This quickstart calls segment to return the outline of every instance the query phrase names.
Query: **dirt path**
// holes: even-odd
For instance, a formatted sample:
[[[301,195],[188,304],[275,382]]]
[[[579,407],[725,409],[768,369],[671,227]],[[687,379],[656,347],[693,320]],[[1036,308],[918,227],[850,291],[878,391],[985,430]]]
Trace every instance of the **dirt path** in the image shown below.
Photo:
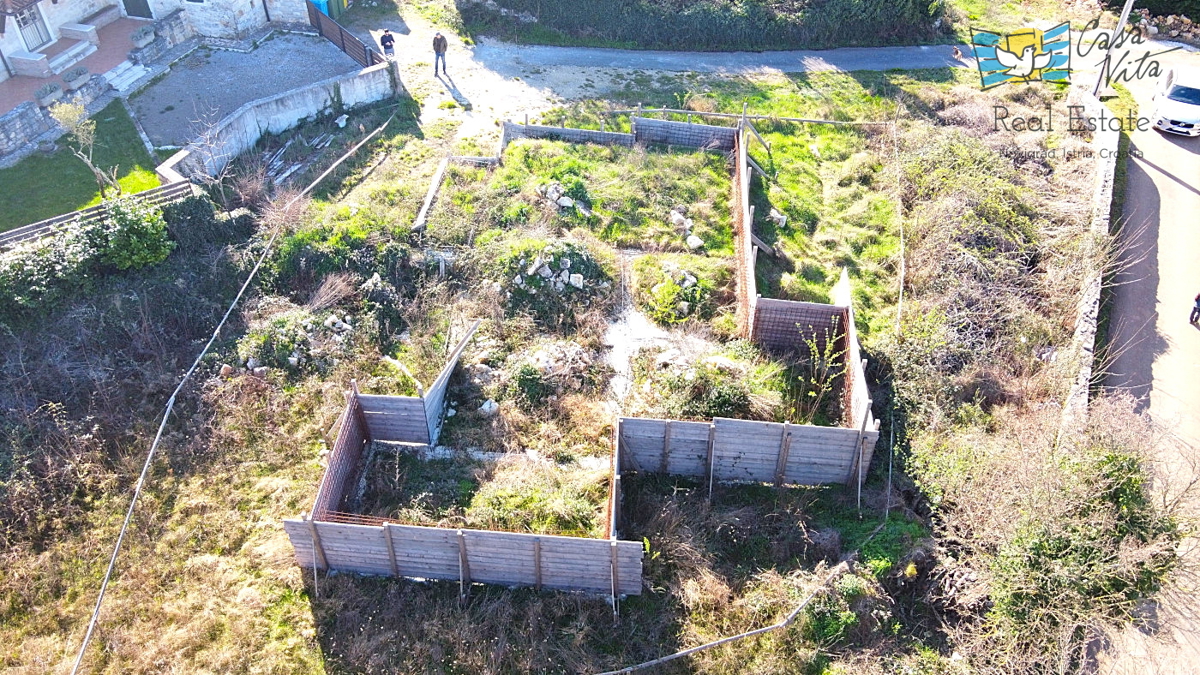
[[[1117,353],[1105,385],[1127,391],[1139,398],[1154,421],[1173,434],[1175,443],[1165,445],[1161,461],[1172,480],[1179,481],[1193,472],[1187,461],[1200,446],[1200,330],[1185,319],[1200,285],[1200,238],[1196,230],[1200,208],[1200,140],[1166,136],[1152,130],[1133,134],[1133,146],[1145,154],[1142,159],[1130,159],[1125,208],[1127,250],[1124,257],[1128,266],[1118,277],[1114,299],[1112,341]],[[1158,640],[1132,628],[1114,641],[1116,659],[1102,664],[1102,673],[1162,675],[1200,672],[1200,589],[1186,584],[1166,595],[1150,625],[1158,627]],[[1149,115],[1154,82],[1145,80],[1130,85],[1144,115]],[[1169,64],[1200,69],[1199,54],[1172,54]]]

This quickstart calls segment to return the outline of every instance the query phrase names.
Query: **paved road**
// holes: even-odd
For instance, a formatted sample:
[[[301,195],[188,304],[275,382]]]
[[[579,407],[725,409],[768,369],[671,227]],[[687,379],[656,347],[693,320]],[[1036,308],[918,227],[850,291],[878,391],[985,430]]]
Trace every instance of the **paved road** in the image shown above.
[[[1157,424],[1170,431],[1173,438],[1162,446],[1160,458],[1172,480],[1192,474],[1186,458],[1200,448],[1200,330],[1185,319],[1200,287],[1200,140],[1169,136],[1151,130],[1132,134],[1132,146],[1145,155],[1130,160],[1125,206],[1124,269],[1118,276],[1114,297],[1112,341],[1117,354],[1104,384],[1132,393]],[[1171,675],[1200,672],[1200,594],[1186,587],[1167,595],[1158,612],[1161,641],[1156,644],[1137,631],[1130,630],[1117,641],[1115,661],[1103,664],[1102,673]],[[1145,115],[1151,110],[1152,82],[1146,79],[1129,85]],[[1200,70],[1200,54],[1175,53],[1164,60],[1173,65]]]

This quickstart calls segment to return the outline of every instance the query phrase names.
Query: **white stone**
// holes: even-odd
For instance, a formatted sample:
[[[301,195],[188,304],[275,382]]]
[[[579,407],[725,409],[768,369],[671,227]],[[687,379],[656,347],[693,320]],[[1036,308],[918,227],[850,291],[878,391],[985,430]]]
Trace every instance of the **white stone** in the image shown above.
[[[556,203],[559,207],[568,208],[575,206],[575,202],[571,197],[563,196],[556,200]]]
[[[332,328],[335,324],[340,323],[340,319],[335,315],[331,315],[325,320],[323,325],[327,328]]]
[[[252,371],[255,376],[262,378],[266,376],[268,371],[268,368],[264,366],[256,367]]]
[[[453,408],[448,408],[446,414],[447,419],[456,415],[456,410]]]
[[[249,357],[246,363],[246,367],[252,371],[259,367],[261,363],[258,359],[254,357]]]
[[[686,240],[686,244],[690,249],[695,250],[702,248],[704,245],[704,241],[695,235],[689,235]]]
[[[291,367],[297,367],[299,364],[299,358],[294,356],[287,358],[288,362]]]
[[[560,261],[560,267],[565,270],[570,268],[572,263],[570,257],[564,256]]]
[[[676,309],[679,314],[685,316],[690,313],[691,306],[689,302],[685,301],[682,301],[677,304]]]
[[[478,411],[486,416],[493,416],[499,410],[499,406],[493,399],[489,399],[483,403]]]
[[[565,284],[561,281],[556,280],[553,287],[555,291],[561,293],[565,288]]]
[[[546,279],[548,279],[554,275],[553,271],[546,265],[542,265],[541,267],[537,269],[537,274]]]
[[[584,278],[582,274],[577,273],[570,275],[569,280],[570,285],[578,289],[584,289]]]
[[[687,219],[678,211],[673,210],[670,214],[670,217],[672,224],[678,227],[684,226]]]
[[[566,284],[569,280],[570,272],[564,268],[559,275],[559,280]]]
[[[688,218],[684,220],[683,226],[688,233],[690,233],[694,227],[694,223],[692,219]]]
[[[335,121],[338,124],[339,128],[345,128],[348,120],[348,115],[344,114],[336,118]]]
[[[697,284],[697,279],[690,274],[685,274],[684,278],[681,284],[682,288],[689,288]]]
[[[544,261],[542,257],[538,255],[535,259],[527,269],[525,273],[526,276],[532,276],[544,265]]]

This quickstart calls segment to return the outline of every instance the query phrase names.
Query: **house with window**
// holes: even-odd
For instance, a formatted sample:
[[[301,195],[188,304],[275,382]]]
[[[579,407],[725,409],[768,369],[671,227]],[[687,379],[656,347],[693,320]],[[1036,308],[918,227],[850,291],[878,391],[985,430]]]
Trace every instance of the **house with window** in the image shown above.
[[[108,51],[124,60],[124,55],[134,47],[130,37],[137,29],[178,12],[189,34],[216,37],[236,37],[271,22],[280,23],[307,22],[305,0],[0,0],[0,81],[22,76],[50,80],[98,51]]]

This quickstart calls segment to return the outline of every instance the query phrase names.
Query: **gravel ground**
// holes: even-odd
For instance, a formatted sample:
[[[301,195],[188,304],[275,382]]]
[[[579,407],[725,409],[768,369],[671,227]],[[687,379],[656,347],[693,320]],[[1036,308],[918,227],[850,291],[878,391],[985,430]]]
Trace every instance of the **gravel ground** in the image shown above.
[[[207,118],[216,121],[250,101],[276,94],[359,69],[359,65],[325,38],[293,34],[277,34],[248,54],[203,48],[198,49],[174,65],[166,77],[148,87],[129,101],[154,146],[180,146],[196,135],[197,120]]]

